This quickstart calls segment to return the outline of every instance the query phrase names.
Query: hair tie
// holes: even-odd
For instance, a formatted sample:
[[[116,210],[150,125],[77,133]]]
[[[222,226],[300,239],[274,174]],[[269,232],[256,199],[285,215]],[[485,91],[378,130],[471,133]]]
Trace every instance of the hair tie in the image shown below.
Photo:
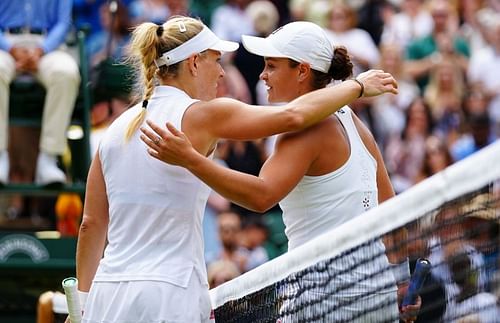
[[[142,108],[146,109],[148,104],[148,100],[143,100],[142,104]]]
[[[160,37],[161,37],[161,34],[162,36],[164,30],[163,25],[158,25],[156,32],[157,36]]]

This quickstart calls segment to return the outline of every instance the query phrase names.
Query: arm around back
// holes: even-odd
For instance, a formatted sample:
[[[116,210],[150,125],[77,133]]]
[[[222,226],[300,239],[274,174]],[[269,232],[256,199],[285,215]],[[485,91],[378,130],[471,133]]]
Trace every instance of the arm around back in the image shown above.
[[[350,80],[336,85],[307,93],[282,106],[270,106],[260,107],[248,105],[231,99],[223,98],[197,103],[187,110],[183,122],[183,130],[192,141],[191,136],[202,136],[213,139],[224,138],[240,140],[258,139],[279,133],[302,130],[324,119],[342,107],[352,102],[359,96],[361,89],[357,82]],[[374,96],[384,93],[397,93],[397,83],[390,74],[379,70],[372,70],[359,75],[357,79],[364,84],[364,96]]]

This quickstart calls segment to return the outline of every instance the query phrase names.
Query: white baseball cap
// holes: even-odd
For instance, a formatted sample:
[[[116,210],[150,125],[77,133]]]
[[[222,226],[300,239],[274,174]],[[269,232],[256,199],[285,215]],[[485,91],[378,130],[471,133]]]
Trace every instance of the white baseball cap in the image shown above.
[[[323,29],[319,26],[311,22],[301,21],[289,23],[277,29],[266,38],[244,35],[242,37],[242,42],[245,48],[250,52],[257,55],[265,57],[278,57],[289,58],[302,63],[309,63],[312,69],[328,73],[334,53],[334,46]]]

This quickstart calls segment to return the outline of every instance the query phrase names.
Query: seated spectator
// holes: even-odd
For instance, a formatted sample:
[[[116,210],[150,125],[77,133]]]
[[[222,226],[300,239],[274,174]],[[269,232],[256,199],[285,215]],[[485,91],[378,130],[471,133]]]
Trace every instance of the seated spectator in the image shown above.
[[[483,113],[481,114],[472,114],[467,117],[466,124],[469,130],[458,139],[451,147],[451,152],[454,160],[457,161],[461,160],[480,150],[496,140],[495,135],[492,130],[491,119],[487,113]]]
[[[252,104],[262,104],[257,99],[257,84],[264,81],[260,81],[260,74],[264,67],[264,60],[259,56],[249,53],[244,46],[240,46],[234,55],[233,60],[234,66],[240,71],[248,86],[248,89],[251,95]],[[246,8],[245,13],[251,18],[257,36],[262,37],[266,37],[278,27],[279,15],[277,8],[271,1],[265,0],[258,0],[250,3]],[[266,100],[267,98],[267,91],[266,93]]]
[[[376,139],[379,145],[385,147],[389,137],[402,134],[405,124],[405,118],[406,110],[412,101],[416,99],[420,94],[419,89],[415,82],[405,73],[404,63],[402,55],[403,51],[401,47],[395,43],[381,46],[380,50],[381,54],[381,59],[379,68],[388,73],[391,73],[398,83],[398,89],[399,93],[397,96],[391,95],[383,95],[373,98],[372,102],[375,131],[378,137]]]
[[[450,2],[446,0],[434,0],[429,2],[431,15],[432,15],[434,27],[432,33],[424,37],[415,40],[409,43],[406,55],[409,60],[408,65],[409,74],[417,81],[422,92],[423,93],[429,81],[429,75],[436,65],[444,61],[452,62],[461,67],[464,72],[467,70],[468,58],[470,54],[468,45],[466,40],[455,34],[458,25],[457,16]]]
[[[433,123],[429,106],[421,97],[417,97],[409,106],[406,110],[405,127],[400,135],[393,135],[389,140],[384,152],[384,156],[389,174],[395,190],[398,194],[411,186],[420,169],[424,159],[425,143],[426,138],[432,133]]]
[[[244,248],[240,246],[241,230],[241,221],[240,216],[238,213],[231,211],[224,211],[219,214],[217,219],[219,236],[222,246],[222,250],[217,254],[207,256],[206,261],[208,265],[218,260],[225,260],[233,262],[236,265],[240,272],[244,272],[247,265],[248,257],[248,251]]]
[[[355,76],[362,72],[374,67],[379,63],[380,55],[378,48],[368,32],[357,27],[357,17],[356,12],[348,3],[343,0],[337,0],[332,3],[330,11],[328,13],[328,22],[326,31],[333,44],[345,46],[350,54],[354,66],[353,75]]]
[[[211,19],[211,24],[210,28],[219,38],[237,42],[241,41],[241,35],[251,35],[255,34],[251,18],[245,10],[248,5],[251,1],[249,0],[225,0],[225,3],[216,8],[213,13]]]
[[[485,47],[473,53],[467,73],[469,82],[480,83],[488,102],[488,110],[494,126],[494,130],[500,137],[500,79],[499,75],[500,67],[500,12],[496,12],[494,16],[493,21],[488,24],[488,46]]]
[[[251,215],[246,215],[243,220],[241,245],[248,250],[248,257],[245,271],[248,271],[257,267],[263,264],[269,260],[269,256],[264,246],[269,234],[268,229],[263,219],[263,216],[259,214],[255,214]]]
[[[433,24],[431,15],[425,7],[423,1],[417,0],[401,0],[401,10],[389,17],[383,27],[383,31],[381,37],[381,44],[390,44],[396,43],[404,49],[413,40],[424,37],[431,33]]]
[[[67,33],[71,26],[72,0],[57,0],[51,1],[49,6],[45,0],[32,0],[29,5],[22,1],[2,1],[0,5],[0,159],[0,183],[6,183],[9,179],[9,159],[7,149],[7,143],[9,100],[9,85],[17,75],[22,74],[32,75],[45,87],[46,91],[39,147],[35,177],[35,182],[40,185],[66,182],[66,175],[57,165],[57,156],[64,153],[66,146],[66,133],[72,114],[79,87],[80,77],[77,63],[69,54],[62,50]]]
[[[484,291],[487,285],[487,278],[485,268],[484,256],[472,245],[465,235],[464,217],[459,210],[469,201],[465,201],[459,204],[455,204],[440,210],[436,216],[432,229],[433,236],[427,241],[430,252],[428,259],[433,264],[430,275],[440,283],[444,284],[447,303],[446,317],[448,313],[454,313],[451,305],[460,293],[459,289],[453,280],[451,264],[454,256],[461,252],[465,252],[470,256],[472,269],[476,270],[478,278],[474,283],[477,291]]]
[[[331,7],[331,1],[327,0],[290,0],[288,5],[290,9],[291,17],[294,21],[302,21],[300,20],[309,21],[315,23],[322,27],[326,28],[328,24],[328,12]]]
[[[122,1],[118,0],[117,2],[116,10],[110,10],[110,6],[106,4],[102,5],[99,9],[100,24],[104,27],[101,31],[89,37],[88,41],[87,50],[91,68],[97,65],[104,60],[109,58],[119,63],[126,55],[126,48],[130,40],[130,29],[132,25],[129,19],[129,12],[126,6]]]
[[[453,163],[453,159],[450,152],[448,147],[444,141],[439,137],[432,135],[426,139],[425,144],[425,149],[424,158],[420,170],[415,178],[414,182],[417,183],[441,171],[442,171]]]
[[[490,292],[494,292],[497,285],[495,280],[500,272],[500,215],[493,204],[499,199],[490,192],[479,195],[473,198],[470,203],[463,208],[462,212],[468,215],[464,221],[465,230],[468,234],[468,239],[473,246],[483,255],[485,262],[485,269],[487,280],[486,291]]]
[[[477,270],[473,267],[471,258],[467,253],[462,251],[453,256],[450,266],[452,279],[456,284],[459,290],[458,294],[446,312],[444,320],[447,322],[476,322],[481,323],[496,322],[500,316],[500,310],[495,295],[488,292],[479,292],[477,286],[477,279],[478,275]]]
[[[430,106],[435,125],[435,130],[441,137],[445,138],[448,145],[453,144],[460,134],[460,127],[463,123],[464,118],[462,108],[463,95],[465,86],[464,75],[463,71],[452,61],[445,60],[437,64],[431,73],[429,83],[424,92],[424,97]]]
[[[130,15],[134,24],[139,24],[143,22],[151,22],[161,24],[168,19],[171,15],[171,13],[166,0],[133,0],[129,5],[130,11]]]

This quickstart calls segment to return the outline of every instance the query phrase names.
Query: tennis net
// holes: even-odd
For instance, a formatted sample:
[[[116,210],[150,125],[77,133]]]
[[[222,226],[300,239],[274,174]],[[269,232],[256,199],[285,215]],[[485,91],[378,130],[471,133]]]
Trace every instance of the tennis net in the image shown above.
[[[417,258],[427,258],[431,264],[431,269],[420,291],[422,305],[417,318],[418,322],[451,321],[473,314],[489,323],[498,320],[496,303],[498,299],[499,277],[500,169],[500,140],[473,155],[453,165],[373,209],[287,253],[210,291],[216,322],[397,322],[399,318],[395,279],[387,255],[403,248],[408,250],[411,271]],[[404,241],[396,240],[389,244],[386,238],[405,229],[409,237]]]

